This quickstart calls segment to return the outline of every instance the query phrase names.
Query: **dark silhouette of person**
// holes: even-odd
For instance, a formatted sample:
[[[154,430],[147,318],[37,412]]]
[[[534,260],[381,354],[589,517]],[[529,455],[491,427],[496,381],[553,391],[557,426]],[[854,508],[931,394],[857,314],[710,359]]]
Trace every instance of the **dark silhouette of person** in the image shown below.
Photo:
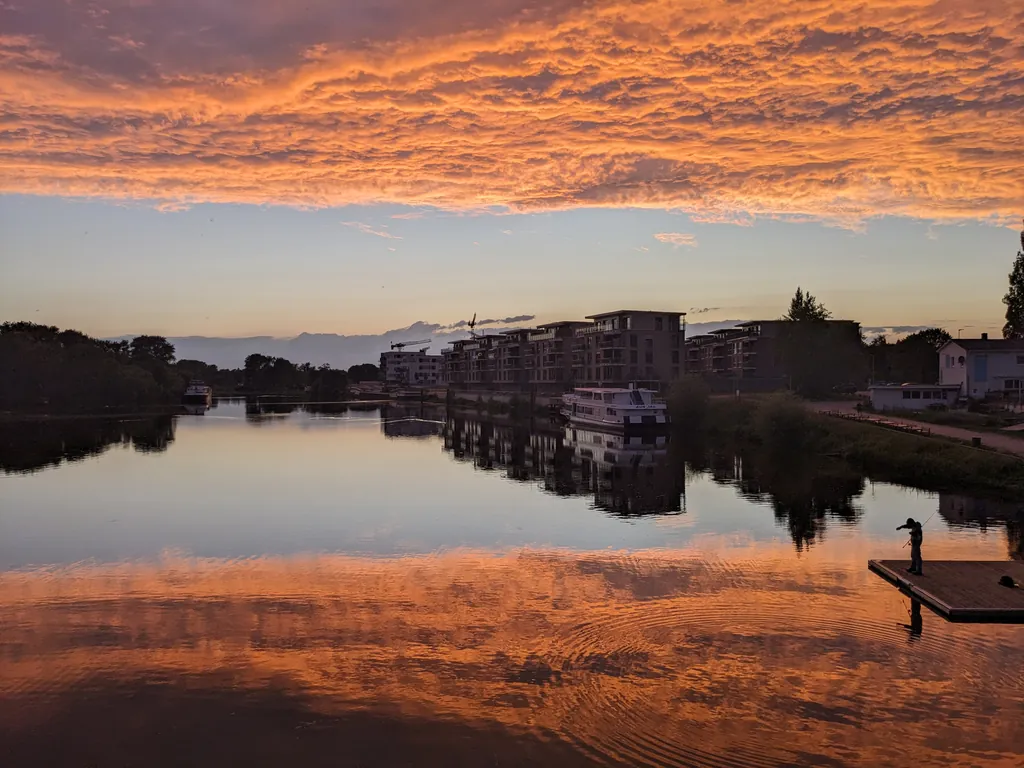
[[[908,518],[905,524],[898,527],[897,530],[908,529],[910,532],[911,556],[911,566],[906,570],[910,573],[920,575],[922,574],[922,564],[921,547],[923,540],[923,525],[912,518]]]

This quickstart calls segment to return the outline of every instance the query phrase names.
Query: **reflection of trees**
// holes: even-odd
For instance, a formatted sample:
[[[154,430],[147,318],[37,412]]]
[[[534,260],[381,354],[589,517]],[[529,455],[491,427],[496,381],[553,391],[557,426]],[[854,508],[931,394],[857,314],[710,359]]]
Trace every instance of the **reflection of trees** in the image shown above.
[[[265,417],[290,414],[299,408],[303,404],[294,399],[288,399],[283,397],[265,396],[252,396],[245,399],[245,413],[247,422],[258,424],[262,423]]]
[[[139,452],[164,452],[175,439],[175,419],[170,415],[126,421],[103,419],[61,419],[0,423],[0,470],[11,472],[31,472],[69,462],[77,461],[100,454],[112,445],[131,445]]]
[[[775,455],[771,451],[749,449],[718,452],[700,446],[687,452],[687,458],[709,473],[715,482],[737,486],[741,495],[753,501],[770,503],[779,524],[787,527],[798,551],[823,538],[828,519],[854,524],[862,513],[853,501],[864,492],[865,477],[845,462],[795,454]]]
[[[436,406],[430,406],[426,404],[402,405],[392,405],[381,406],[381,429],[386,438],[411,438],[416,439],[436,437],[442,433],[444,414],[442,410]]]
[[[444,430],[444,449],[456,459],[485,470],[502,469],[510,480],[535,483],[545,492],[562,496],[593,496],[595,507],[622,516],[676,512],[681,510],[684,481],[683,465],[671,462],[663,444],[623,445],[621,436],[561,429],[544,422],[505,424],[456,416],[449,418]]]

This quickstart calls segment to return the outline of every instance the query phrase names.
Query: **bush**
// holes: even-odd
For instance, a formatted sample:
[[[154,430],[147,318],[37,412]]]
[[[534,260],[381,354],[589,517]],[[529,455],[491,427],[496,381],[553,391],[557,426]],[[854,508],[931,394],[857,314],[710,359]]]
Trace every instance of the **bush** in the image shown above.
[[[754,418],[754,434],[765,447],[774,451],[800,451],[811,450],[817,441],[818,431],[815,418],[794,396],[784,393],[779,393],[764,399],[758,409]]]
[[[691,431],[698,431],[704,427],[708,414],[711,388],[704,379],[698,376],[689,375],[676,380],[671,386],[667,400],[670,417],[674,426]]]

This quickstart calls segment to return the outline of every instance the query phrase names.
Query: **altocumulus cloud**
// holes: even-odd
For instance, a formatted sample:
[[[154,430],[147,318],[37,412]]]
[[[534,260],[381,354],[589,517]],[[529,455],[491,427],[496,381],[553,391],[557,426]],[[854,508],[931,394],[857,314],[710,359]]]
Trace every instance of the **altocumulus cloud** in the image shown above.
[[[581,206],[641,206],[679,209],[702,221],[749,222],[752,215],[854,224],[879,214],[913,215],[935,220],[1015,221],[1024,200],[1019,170],[1024,164],[1024,13],[1018,0],[752,0],[737,4],[695,0],[309,0],[297,7],[270,0],[90,0],[33,0],[0,5],[0,192],[95,196],[181,204],[214,201],[312,206],[388,202],[427,207],[523,211]]]

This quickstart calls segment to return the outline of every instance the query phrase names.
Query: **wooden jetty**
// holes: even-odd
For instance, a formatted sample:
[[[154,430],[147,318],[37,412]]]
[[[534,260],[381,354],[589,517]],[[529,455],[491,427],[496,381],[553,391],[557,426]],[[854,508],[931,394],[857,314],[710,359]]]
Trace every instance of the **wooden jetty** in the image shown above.
[[[869,569],[900,588],[903,592],[927,605],[953,622],[1024,623],[1024,561],[925,561],[922,576],[906,572],[911,562],[902,560],[869,560]],[[1000,585],[999,579],[1008,574],[1020,587],[1012,588]]]

